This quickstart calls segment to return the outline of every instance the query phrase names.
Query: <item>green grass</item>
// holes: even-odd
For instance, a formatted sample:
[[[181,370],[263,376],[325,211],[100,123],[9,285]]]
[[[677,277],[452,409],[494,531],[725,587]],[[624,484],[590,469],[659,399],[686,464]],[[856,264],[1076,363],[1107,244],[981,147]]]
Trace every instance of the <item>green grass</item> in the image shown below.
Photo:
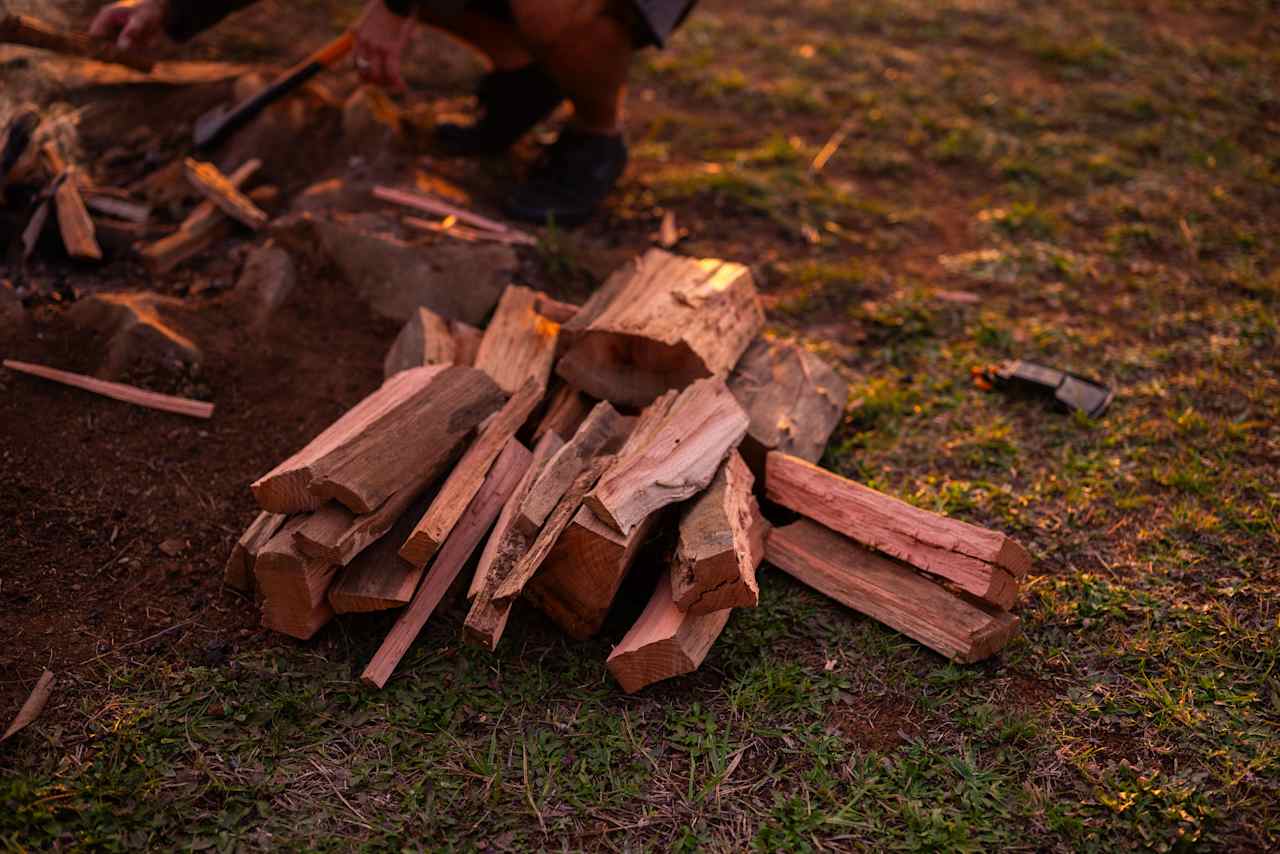
[[[657,205],[676,211],[692,250],[756,263],[774,330],[815,342],[851,381],[850,404],[822,464],[917,504],[1008,532],[1030,547],[1037,561],[1019,607],[1023,634],[996,660],[961,668],[767,569],[759,609],[736,612],[700,673],[627,697],[609,680],[603,661],[626,624],[589,643],[571,643],[530,612],[518,612],[495,657],[459,644],[459,606],[431,624],[385,692],[366,692],[355,681],[387,622],[346,621],[313,644],[248,647],[217,668],[162,655],[116,662],[96,674],[71,722],[36,724],[0,772],[0,845],[11,849],[527,848],[699,850],[1265,850],[1280,847],[1280,521],[1280,350],[1278,336],[1280,177],[1275,120],[1280,64],[1266,4],[1248,1],[1130,3],[884,0],[856,4],[762,1],[704,3],[668,51],[642,59],[634,89],[654,92],[633,120],[634,163],[619,221],[649,221]],[[1100,378],[1119,390],[1112,410],[1096,422],[974,388],[969,369],[1010,357],[1038,359]],[[591,242],[610,243],[609,233],[553,232],[540,251],[546,275],[579,281]],[[818,175],[809,166],[849,115],[850,131]],[[938,299],[939,290],[975,293],[977,305]]]

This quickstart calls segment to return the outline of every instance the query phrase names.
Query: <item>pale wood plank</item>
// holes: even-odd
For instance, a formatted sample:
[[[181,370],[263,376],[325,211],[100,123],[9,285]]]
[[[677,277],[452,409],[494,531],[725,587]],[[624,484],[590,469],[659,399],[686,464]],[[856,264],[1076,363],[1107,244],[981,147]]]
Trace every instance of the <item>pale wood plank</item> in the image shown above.
[[[1015,602],[1018,591],[1018,579],[1024,577],[1032,564],[1028,552],[1004,534],[919,508],[839,476],[800,459],[774,451],[767,456],[766,497],[847,536],[864,545],[949,580],[967,592],[1006,609]]]
[[[1017,632],[1018,618],[982,602],[968,601],[901,563],[870,550],[810,520],[802,520],[772,531],[766,542],[767,560],[798,580],[829,597],[899,631],[947,657],[962,663],[977,662],[1001,650]]]

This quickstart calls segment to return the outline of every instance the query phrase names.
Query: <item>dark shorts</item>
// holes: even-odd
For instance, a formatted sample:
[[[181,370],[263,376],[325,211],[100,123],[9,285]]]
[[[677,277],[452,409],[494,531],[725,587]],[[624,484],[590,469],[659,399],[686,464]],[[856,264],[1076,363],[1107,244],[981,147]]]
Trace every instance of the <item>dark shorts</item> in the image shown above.
[[[618,13],[631,31],[637,47],[650,46],[663,47],[670,36],[681,24],[695,5],[696,0],[617,0]],[[467,8],[506,20],[512,18],[508,0],[462,0]],[[457,0],[447,5],[463,5]]]

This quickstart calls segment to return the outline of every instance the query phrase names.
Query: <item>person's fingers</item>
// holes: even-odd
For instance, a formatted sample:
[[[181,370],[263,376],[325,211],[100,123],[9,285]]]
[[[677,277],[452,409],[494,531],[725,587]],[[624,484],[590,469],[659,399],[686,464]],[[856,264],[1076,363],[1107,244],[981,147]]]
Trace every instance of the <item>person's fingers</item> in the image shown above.
[[[149,38],[151,34],[149,23],[143,16],[135,14],[129,18],[128,22],[121,31],[117,44],[124,49],[129,49],[144,44]]]
[[[89,33],[93,38],[112,39],[129,18],[128,10],[117,5],[113,5],[104,8],[97,14],[90,27]]]

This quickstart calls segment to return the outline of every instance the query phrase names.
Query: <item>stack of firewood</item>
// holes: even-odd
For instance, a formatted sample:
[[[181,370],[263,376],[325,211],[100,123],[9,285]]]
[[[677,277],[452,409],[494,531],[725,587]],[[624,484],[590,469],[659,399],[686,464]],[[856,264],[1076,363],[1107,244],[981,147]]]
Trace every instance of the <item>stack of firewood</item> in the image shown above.
[[[464,637],[492,649],[498,644],[517,599],[538,608],[576,640],[597,634],[639,554],[666,562],[647,607],[608,658],[608,668],[627,692],[697,668],[735,609],[757,606],[757,570],[764,559],[819,591],[908,635],[957,662],[977,661],[1003,648],[1018,624],[1009,612],[1031,560],[1020,546],[998,533],[925,511],[813,466],[843,413],[848,388],[832,369],[805,349],[759,337],[764,318],[749,270],[738,263],[677,257],[655,249],[618,272],[579,310],[517,285],[507,289],[484,332],[421,309],[399,335],[385,361],[386,383],[304,447],[251,486],[262,512],[239,541],[227,567],[227,583],[260,596],[264,626],[307,639],[338,613],[400,608],[400,616],[362,677],[370,685],[383,686],[431,614],[471,565]],[[803,518],[775,529],[766,521],[756,495],[774,512]]]

